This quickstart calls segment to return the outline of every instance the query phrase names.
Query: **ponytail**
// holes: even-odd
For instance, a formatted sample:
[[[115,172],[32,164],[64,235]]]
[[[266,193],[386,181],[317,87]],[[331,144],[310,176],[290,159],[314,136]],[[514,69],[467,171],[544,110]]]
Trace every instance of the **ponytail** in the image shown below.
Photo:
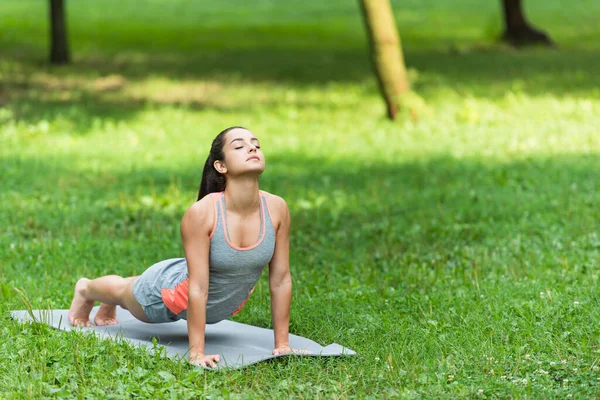
[[[207,195],[211,193],[220,192],[225,189],[226,180],[225,176],[216,171],[213,164],[215,160],[211,160],[211,155],[209,155],[204,166],[202,177],[200,185],[199,192],[197,200],[200,200]]]
[[[225,142],[225,136],[230,130],[237,129],[247,129],[240,126],[234,126],[226,129],[219,133],[212,142],[211,149],[208,157],[204,166],[197,200],[200,200],[207,195],[211,193],[220,192],[225,190],[226,182],[226,177],[214,168],[214,162],[218,160],[223,161],[225,160],[223,149]]]

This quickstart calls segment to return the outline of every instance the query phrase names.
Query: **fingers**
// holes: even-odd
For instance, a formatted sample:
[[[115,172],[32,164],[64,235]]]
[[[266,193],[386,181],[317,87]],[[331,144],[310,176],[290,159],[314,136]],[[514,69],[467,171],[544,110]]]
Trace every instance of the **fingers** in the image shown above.
[[[282,348],[277,348],[272,351],[273,355],[284,355],[288,354],[292,352],[292,349],[288,347],[280,347]]]
[[[297,349],[293,349],[289,347],[281,347],[273,350],[272,353],[274,355],[298,354],[308,354],[311,353],[307,350],[301,349],[303,350]]]
[[[221,362],[220,361],[220,355],[203,355],[190,359],[190,363],[194,365],[204,367],[217,368],[216,362],[217,363]]]
[[[207,360],[198,360],[190,363],[193,364],[193,365],[205,368],[216,368],[216,366],[215,364],[210,362]]]
[[[273,355],[283,355],[288,354],[293,351],[292,350],[292,349],[288,347],[281,347],[273,350]]]
[[[209,363],[212,368],[216,368],[217,367],[216,364],[220,362],[220,356],[218,355],[213,355],[209,356]]]
[[[205,360],[200,363],[200,366],[205,367],[216,368],[216,365],[212,360],[208,359],[210,360]]]
[[[273,355],[284,355],[290,353],[292,350],[288,347],[283,347],[279,348],[275,348],[272,352]]]

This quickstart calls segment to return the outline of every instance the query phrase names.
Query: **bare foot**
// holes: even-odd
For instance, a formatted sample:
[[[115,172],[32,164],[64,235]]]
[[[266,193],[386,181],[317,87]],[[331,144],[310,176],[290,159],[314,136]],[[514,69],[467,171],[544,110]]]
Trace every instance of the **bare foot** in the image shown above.
[[[74,297],[68,313],[69,322],[74,326],[85,327],[93,326],[89,319],[89,316],[94,304],[94,301],[87,300],[84,296],[84,292],[90,279],[82,278],[75,284]]]
[[[96,314],[94,319],[94,323],[98,326],[102,326],[113,325],[118,323],[116,316],[116,306],[102,303],[99,308],[98,312]]]

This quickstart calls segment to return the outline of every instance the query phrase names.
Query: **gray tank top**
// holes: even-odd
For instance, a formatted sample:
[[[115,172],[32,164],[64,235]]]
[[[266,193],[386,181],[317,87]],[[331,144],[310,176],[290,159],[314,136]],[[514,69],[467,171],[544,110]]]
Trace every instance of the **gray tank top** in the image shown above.
[[[274,254],[276,234],[269,211],[265,193],[260,191],[260,230],[256,243],[248,247],[240,248],[236,246],[231,242],[226,222],[226,212],[224,192],[211,194],[215,207],[215,224],[210,239],[209,268],[209,291],[206,312],[206,323],[215,323],[233,316],[242,308],[249,297],[264,268],[270,261]],[[175,280],[173,289],[163,289],[162,295],[165,305],[177,314],[179,318],[187,319],[187,306],[181,311],[171,304],[187,305],[187,295],[188,277],[186,261],[183,259],[177,263],[179,275]]]

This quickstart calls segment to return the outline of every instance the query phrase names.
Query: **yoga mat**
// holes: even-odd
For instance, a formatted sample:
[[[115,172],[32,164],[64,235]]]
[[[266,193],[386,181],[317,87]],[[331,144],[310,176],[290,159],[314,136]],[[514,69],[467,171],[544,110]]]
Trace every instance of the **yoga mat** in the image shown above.
[[[239,368],[270,359],[287,356],[329,356],[356,355],[354,351],[337,344],[331,344],[324,347],[309,339],[291,334],[289,336],[291,349],[306,350],[308,354],[278,355],[272,355],[274,335],[272,330],[231,321],[225,320],[218,323],[206,326],[205,337],[205,354],[218,354],[222,357],[216,368]],[[160,346],[164,346],[168,357],[189,359],[188,354],[189,347],[188,343],[187,324],[185,320],[161,324],[147,324],[136,319],[127,311],[117,306],[117,317],[119,324],[102,327],[98,326],[83,328],[71,326],[68,319],[68,310],[33,310],[35,321],[60,329],[67,331],[74,329],[94,332],[98,337],[110,339],[125,340],[136,345],[144,346],[151,351],[153,346],[152,339],[156,338]],[[32,317],[27,310],[11,311],[12,317],[21,322],[33,321]],[[89,320],[92,320],[99,307],[94,307]]]

